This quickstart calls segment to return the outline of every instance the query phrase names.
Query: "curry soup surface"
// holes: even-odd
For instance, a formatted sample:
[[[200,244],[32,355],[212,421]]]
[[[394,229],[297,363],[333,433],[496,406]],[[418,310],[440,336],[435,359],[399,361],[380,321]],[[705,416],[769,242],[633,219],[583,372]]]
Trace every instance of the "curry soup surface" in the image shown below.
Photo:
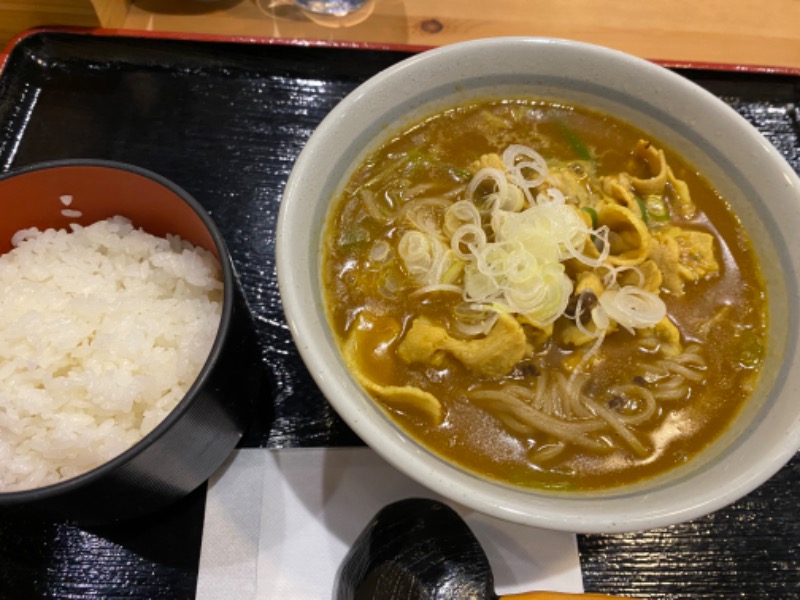
[[[767,320],[765,290],[755,252],[736,215],[699,172],[643,132],[612,117],[580,107],[533,98],[475,101],[430,116],[388,141],[356,170],[341,197],[336,200],[324,237],[323,280],[330,323],[353,374],[399,426],[426,448],[476,474],[522,487],[583,491],[623,486],[662,474],[693,458],[728,427],[753,391],[763,362]],[[529,240],[563,235],[566,241],[544,252]]]

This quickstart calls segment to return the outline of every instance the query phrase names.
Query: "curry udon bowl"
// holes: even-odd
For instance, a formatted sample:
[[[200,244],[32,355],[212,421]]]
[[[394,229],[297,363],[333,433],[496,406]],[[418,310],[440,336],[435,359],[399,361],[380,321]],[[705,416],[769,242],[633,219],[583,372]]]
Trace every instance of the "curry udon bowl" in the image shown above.
[[[498,38],[456,44],[418,54],[374,76],[346,97],[322,122],[300,154],[285,188],[278,224],[277,257],[279,283],[288,322],[302,357],[328,401],[369,446],[404,473],[445,497],[483,513],[529,525],[579,532],[616,532],[665,526],[710,513],[749,493],[779,470],[800,446],[800,405],[794,397],[800,383],[796,341],[798,337],[797,273],[800,262],[800,183],[796,174],[769,142],[726,104],[688,80],[653,63],[604,48],[566,41],[534,38]],[[422,393],[422,410],[404,418],[402,393],[386,411],[364,389],[385,398],[394,373],[407,367],[395,362],[373,377],[362,372],[361,359],[338,342],[332,315],[343,314],[344,328],[372,333],[350,333],[356,345],[373,343],[374,355],[403,344],[417,324],[409,316],[363,324],[360,316],[367,308],[347,309],[346,282],[335,273],[323,274],[334,246],[345,245],[344,227],[392,210],[396,197],[372,197],[372,217],[356,217],[334,208],[360,164],[393,139],[388,154],[401,161],[363,171],[348,189],[353,198],[382,177],[428,151],[424,135],[436,123],[428,116],[468,103],[517,98],[542,98],[555,110],[565,106],[607,115],[609,132],[617,121],[633,126],[691,166],[675,170],[690,179],[697,172],[728,202],[731,223],[739,222],[751,239],[751,252],[760,266],[765,294],[758,349],[761,374],[726,390],[723,395],[735,395],[748,386],[749,397],[715,436],[702,442],[692,455],[679,444],[667,469],[633,480],[586,487],[520,485],[498,470],[486,475],[447,458],[445,451],[427,448],[437,434],[447,446],[449,434],[406,433],[408,422],[428,416],[441,419],[436,399]],[[743,331],[747,310],[718,308],[705,314],[696,298],[683,304],[695,309],[695,322],[716,322],[715,314],[729,313],[717,332]],[[665,206],[647,204],[654,199],[634,186],[637,195],[625,211],[608,209],[612,214],[637,212],[637,222],[663,218]],[[429,352],[429,372],[441,377],[457,352],[452,336],[428,325],[425,334],[452,353],[441,363]],[[529,432],[548,425],[536,413],[520,408],[506,426]],[[579,123],[569,121],[560,130],[578,156],[584,152]],[[586,399],[583,417],[590,420],[618,410],[613,400],[603,405]],[[661,191],[674,210],[683,202],[680,182],[674,181]],[[473,230],[473,237],[449,246],[463,253],[488,242]],[[406,253],[401,277],[427,276],[424,260],[413,273]],[[341,269],[352,281],[365,281],[375,275],[357,268]],[[322,243],[333,214],[338,224],[336,243]],[[455,182],[466,163],[462,153],[458,163],[443,168]],[[395,140],[412,124],[416,137],[405,147]],[[435,300],[411,299],[430,313],[448,290]],[[603,303],[602,286],[594,297],[608,317],[615,309]],[[457,129],[443,126],[435,133],[446,142]],[[626,358],[618,356],[609,373],[625,370]],[[743,349],[736,357],[720,358],[722,366],[744,360]],[[588,227],[596,225],[591,207],[581,219]],[[479,397],[466,388],[460,401],[474,403]],[[610,330],[592,315],[594,334]],[[674,418],[669,426],[676,430],[693,426]],[[717,265],[715,270],[729,277],[732,267]],[[602,395],[607,384],[600,380],[593,392]],[[540,159],[524,151],[528,167]],[[461,445],[466,438],[453,435],[450,445]],[[425,348],[408,352],[410,364]],[[448,159],[439,153],[425,167]],[[470,145],[466,133],[453,146]],[[488,192],[501,194],[496,178]],[[514,420],[527,413],[533,425]],[[608,239],[596,247],[616,250]],[[651,380],[632,377],[641,388]],[[567,391],[552,396],[564,404]],[[444,225],[431,225],[438,235],[448,226]],[[575,173],[594,168],[586,161]],[[607,144],[622,143],[615,132]],[[410,166],[404,174],[416,186]],[[664,317],[656,310],[650,324]],[[474,167],[470,176],[493,161]],[[634,225],[620,238],[636,233]],[[650,152],[646,143],[635,152]],[[692,256],[703,256],[698,244]],[[547,329],[544,320],[533,331]],[[502,349],[494,358],[504,361]]]
[[[12,311],[22,297],[24,315],[15,323],[4,317],[3,340],[15,340],[2,359],[3,490],[0,494],[0,510],[4,514],[47,515],[95,525],[141,517],[169,506],[200,486],[229,456],[251,421],[262,381],[262,367],[251,316],[223,237],[208,213],[189,193],[156,173],[128,164],[97,160],[61,160],[15,169],[0,178],[0,254],[9,257],[19,232],[34,227],[44,234],[69,231],[74,224],[84,227],[84,243],[90,228],[120,215],[144,235],[125,234],[126,244],[107,230],[93,229],[97,246],[52,241],[52,249],[37,247],[46,262],[19,259],[19,272],[5,266],[3,306]],[[180,281],[168,274],[188,252],[188,265],[212,264],[213,278],[195,269]],[[205,320],[210,308],[185,291],[190,284],[213,298],[215,319]],[[71,300],[34,285],[48,277],[73,295]],[[169,236],[177,236],[199,250],[190,252],[186,247],[162,243]],[[100,254],[124,253],[128,261],[104,263]],[[19,368],[9,350],[27,358],[30,368]],[[157,293],[149,293],[156,278],[160,281]],[[22,338],[13,333],[24,321]],[[52,251],[59,253],[57,264],[52,261]],[[161,239],[157,246],[147,234]],[[139,292],[123,295],[122,288]],[[65,271],[76,274],[67,281]]]

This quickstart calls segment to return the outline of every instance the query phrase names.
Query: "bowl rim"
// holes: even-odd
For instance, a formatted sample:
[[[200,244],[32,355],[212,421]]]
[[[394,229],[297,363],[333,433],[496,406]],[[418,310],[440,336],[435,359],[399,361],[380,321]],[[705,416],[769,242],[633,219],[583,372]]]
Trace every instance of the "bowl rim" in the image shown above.
[[[320,308],[312,303],[314,274],[306,271],[315,261],[303,256],[297,226],[318,216],[308,205],[308,197],[300,198],[307,189],[313,196],[312,185],[326,189],[347,170],[341,168],[349,153],[346,146],[335,159],[323,159],[325,137],[343,136],[357,115],[375,107],[370,101],[393,87],[396,95],[407,101],[414,93],[405,89],[416,83],[415,72],[431,69],[442,75],[444,67],[497,52],[526,51],[564,51],[577,59],[611,61],[680,91],[682,100],[690,97],[694,103],[719,111],[719,121],[740,129],[749,146],[785,176],[789,191],[797,201],[800,190],[800,179],[776,149],[734,109],[709,92],[680,75],[647,60],[601,46],[563,39],[517,36],[466,41],[429,50],[400,61],[355,88],[325,117],[303,148],[286,183],[279,213],[276,240],[276,257],[279,288],[289,328],[304,362],[328,401],[359,437],[391,464],[434,491],[481,512],[524,524],[576,532],[623,532],[671,525],[707,514],[737,500],[766,481],[793,457],[800,446],[800,420],[796,419],[776,442],[777,448],[755,468],[734,475],[725,490],[713,489],[692,498],[676,498],[672,506],[653,509],[650,504],[658,492],[624,494],[613,497],[555,498],[563,507],[558,510],[528,514],[521,499],[502,507],[492,496],[499,485],[450,467],[439,473],[436,463],[446,462],[383,423],[377,409],[366,405],[363,391],[345,371],[341,359],[330,364],[327,344],[331,343],[326,314],[317,314]],[[374,103],[392,117],[404,112],[380,97]],[[381,129],[372,121],[368,129],[371,135]],[[300,234],[320,232],[301,225]],[[797,331],[797,316],[792,312],[792,330]],[[794,284],[788,295],[798,298]],[[789,341],[793,355],[796,351],[794,339]],[[795,272],[800,259],[793,253]],[[310,185],[306,176],[316,171]],[[309,253],[313,251],[313,241],[308,242]],[[616,499],[613,512],[608,507]]]
[[[208,212],[189,192],[169,179],[155,172],[137,165],[115,160],[88,158],[68,158],[42,161],[18,167],[0,175],[0,182],[22,175],[48,170],[77,167],[89,167],[128,172],[150,180],[167,189],[189,206],[201,220],[208,231],[219,255],[223,282],[223,300],[219,326],[210,351],[197,377],[186,393],[161,422],[134,444],[111,459],[84,473],[44,486],[23,490],[0,492],[0,506],[21,505],[38,502],[86,488],[127,464],[163,437],[185,414],[193,404],[214,366],[219,361],[226,338],[230,329],[233,312],[235,275],[228,248],[220,231]]]

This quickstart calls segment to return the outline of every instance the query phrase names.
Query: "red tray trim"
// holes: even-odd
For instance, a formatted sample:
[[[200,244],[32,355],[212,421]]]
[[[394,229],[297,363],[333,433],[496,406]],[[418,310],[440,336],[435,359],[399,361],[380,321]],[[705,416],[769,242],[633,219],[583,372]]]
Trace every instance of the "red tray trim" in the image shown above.
[[[15,46],[28,37],[40,33],[61,32],[100,36],[108,36],[230,43],[294,46],[299,47],[320,47],[394,51],[416,53],[435,48],[431,46],[405,44],[387,44],[371,42],[358,42],[251,36],[238,36],[177,32],[159,32],[140,30],[62,26],[44,26],[30,29],[22,32],[10,40],[0,55],[0,75],[10,55]],[[800,76],[800,68],[763,65],[741,64],[695,61],[679,61],[666,59],[650,58],[652,62],[671,69],[711,70],[725,72],[754,73],[758,74]]]

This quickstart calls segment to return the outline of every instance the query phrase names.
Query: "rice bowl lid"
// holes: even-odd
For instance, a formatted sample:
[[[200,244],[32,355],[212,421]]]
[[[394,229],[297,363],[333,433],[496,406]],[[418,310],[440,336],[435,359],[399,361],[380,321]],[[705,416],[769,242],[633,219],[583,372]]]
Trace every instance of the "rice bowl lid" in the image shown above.
[[[768,479],[794,455],[800,445],[800,407],[790,400],[792,391],[800,387],[800,371],[797,367],[798,295],[796,276],[800,269],[800,182],[790,165],[761,134],[724,102],[685,78],[652,63],[620,52],[577,42],[539,38],[494,38],[449,45],[416,55],[376,75],[349,94],[321,123],[299,156],[285,188],[278,221],[277,253],[278,279],[289,326],[301,354],[315,380],[338,413],[364,441],[398,469],[446,497],[493,516],[530,525],[581,532],[618,532],[664,526],[704,515],[738,499]],[[320,243],[331,201],[339,195],[354,168],[393,132],[438,109],[471,99],[505,95],[525,95],[558,99],[610,113],[651,133],[696,166],[726,198],[749,232],[760,259],[769,293],[770,351],[758,396],[738,424],[693,465],[703,467],[703,472],[681,471],[640,489],[590,496],[557,496],[497,484],[452,467],[411,440],[381,412],[349,375],[329,328],[321,285]]]

